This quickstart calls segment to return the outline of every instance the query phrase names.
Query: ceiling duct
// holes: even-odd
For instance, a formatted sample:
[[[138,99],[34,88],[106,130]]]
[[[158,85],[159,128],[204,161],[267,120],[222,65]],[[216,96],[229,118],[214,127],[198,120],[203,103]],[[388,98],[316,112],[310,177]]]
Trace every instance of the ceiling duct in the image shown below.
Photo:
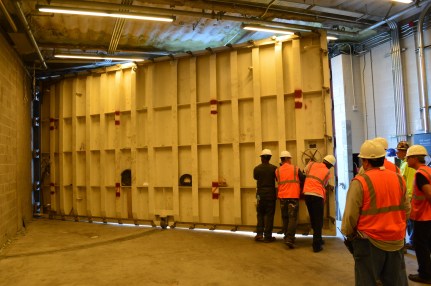
[[[4,4],[2,0],[0,0],[0,8],[3,13],[5,16],[14,33],[17,33],[18,31],[18,30],[15,23],[9,13]]]
[[[386,19],[383,20],[371,26],[366,28],[359,32],[359,34],[362,34],[366,32],[377,28],[388,23],[388,22],[392,21],[409,12],[415,9],[418,9],[423,5],[431,1],[429,0],[425,0],[421,1],[416,4],[414,4],[399,12]]]
[[[48,68],[42,54],[34,37],[29,24],[19,2],[15,0],[15,5],[20,19],[25,28],[27,34],[35,49],[43,67],[46,71]]]
[[[329,31],[333,35],[337,35],[351,37],[356,37],[358,33],[336,30],[323,27],[317,27],[314,25],[300,25],[273,21],[263,20],[256,18],[251,18],[236,16],[231,16],[219,13],[208,13],[204,11],[197,12],[193,11],[188,11],[176,9],[170,9],[150,7],[140,6],[132,6],[101,2],[89,2],[77,0],[76,1],[70,0],[52,0],[51,3],[73,5],[74,8],[92,8],[116,10],[127,9],[143,13],[151,13],[163,15],[188,16],[192,17],[214,19],[238,22],[245,22],[249,24],[253,24],[268,25],[280,28],[284,28],[298,31],[323,29]]]

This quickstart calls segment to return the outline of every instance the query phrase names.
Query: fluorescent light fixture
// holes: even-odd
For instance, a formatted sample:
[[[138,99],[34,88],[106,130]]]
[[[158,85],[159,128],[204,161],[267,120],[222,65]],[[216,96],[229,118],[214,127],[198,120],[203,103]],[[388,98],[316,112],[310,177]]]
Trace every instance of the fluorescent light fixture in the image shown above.
[[[391,0],[394,2],[404,3],[408,4],[413,2],[413,0]]]
[[[116,56],[112,56],[106,55],[108,56],[88,55],[68,54],[58,54],[54,55],[55,58],[72,59],[78,59],[97,60],[103,60],[122,61],[128,61],[141,62],[145,60],[141,58],[131,58]]]
[[[254,25],[245,24],[241,26],[243,29],[248,30],[254,31],[265,32],[276,34],[280,34],[293,35],[294,33],[285,29],[281,28],[266,26],[264,26]]]
[[[147,15],[136,13],[128,12],[106,11],[87,9],[74,8],[49,6],[37,5],[37,9],[41,12],[66,14],[81,15],[104,17],[120,18],[142,20],[159,21],[168,22],[172,22],[176,19],[173,17],[164,16],[156,15]]]
[[[327,36],[327,40],[337,40],[338,38],[334,36]]]

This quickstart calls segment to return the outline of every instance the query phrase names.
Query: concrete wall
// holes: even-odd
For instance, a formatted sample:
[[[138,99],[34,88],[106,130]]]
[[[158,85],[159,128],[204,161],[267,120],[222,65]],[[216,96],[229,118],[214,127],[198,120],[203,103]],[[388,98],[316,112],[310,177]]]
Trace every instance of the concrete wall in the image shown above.
[[[0,35],[0,85],[0,199],[0,247],[8,239],[13,237],[23,226],[23,221],[29,220],[32,216],[31,193],[31,148],[30,144],[31,140],[31,117],[30,113],[31,99],[31,94],[28,88],[30,81],[26,76],[25,72],[16,54],[3,37],[4,36]]]

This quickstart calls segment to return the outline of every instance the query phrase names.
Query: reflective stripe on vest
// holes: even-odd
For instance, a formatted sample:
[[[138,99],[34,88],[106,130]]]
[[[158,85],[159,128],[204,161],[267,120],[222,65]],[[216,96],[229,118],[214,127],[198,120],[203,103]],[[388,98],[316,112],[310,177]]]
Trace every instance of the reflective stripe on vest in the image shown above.
[[[417,187],[416,176],[415,178],[413,189],[413,194],[411,202],[411,210],[410,219],[417,221],[431,221],[431,204],[428,200],[423,192]],[[425,165],[418,168],[416,174],[419,173],[425,177],[429,184],[431,184],[431,168]]]
[[[426,168],[424,168],[420,167],[417,171],[418,172],[425,176],[429,183],[430,181],[431,183],[431,176],[426,170]],[[424,196],[420,196],[414,192],[413,194],[413,198],[416,200],[422,200],[420,201],[426,200],[426,197]]]
[[[402,196],[401,200],[400,205],[396,206],[392,206],[379,208],[377,207],[376,196],[375,190],[370,178],[366,173],[363,174],[357,175],[363,177],[367,185],[370,198],[370,208],[367,210],[360,210],[360,214],[363,215],[373,215],[390,212],[393,211],[397,211],[404,210],[405,196]],[[400,189],[402,189],[403,184],[401,176],[397,176],[399,183]]]
[[[290,183],[300,183],[298,182],[300,181],[296,180],[297,176],[297,169],[298,168],[294,167],[294,179],[292,180],[286,180],[278,182],[278,185],[282,185]],[[280,179],[281,178],[280,173],[280,167],[277,168],[278,179]]]
[[[357,175],[353,180],[358,180],[361,185],[363,194],[362,203],[362,208],[359,209],[359,219],[357,225],[357,230],[375,240],[384,241],[401,241],[405,238],[406,218],[406,190],[404,181],[401,175],[386,169],[374,168],[361,175]]]
[[[309,174],[315,162],[312,162],[310,166],[307,171],[306,176],[306,178],[311,178],[316,180],[322,184],[324,187],[325,185],[325,181],[327,181],[330,175],[330,171],[328,168],[328,171],[326,175],[323,180],[318,177]]]
[[[298,167],[290,164],[284,163],[281,167],[277,168],[276,174],[278,183],[278,192],[277,194],[278,198],[299,198],[300,194],[300,190],[299,171]]]

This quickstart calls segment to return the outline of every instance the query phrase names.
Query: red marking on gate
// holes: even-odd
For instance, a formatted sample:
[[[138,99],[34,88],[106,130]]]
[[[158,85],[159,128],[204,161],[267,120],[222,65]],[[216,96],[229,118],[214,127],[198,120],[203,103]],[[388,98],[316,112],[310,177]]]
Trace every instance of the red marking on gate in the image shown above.
[[[299,89],[294,91],[295,105],[295,109],[301,109],[303,105],[303,97],[302,90]]]
[[[217,182],[212,182],[212,199],[219,199],[219,183]]]
[[[50,118],[50,129],[51,131],[55,130],[55,119],[54,118]]]
[[[218,101],[215,99],[211,100],[210,101],[210,113],[213,114],[217,114],[218,112],[217,107]]]
[[[120,111],[115,111],[115,125],[120,125]]]
[[[116,197],[120,197],[121,193],[120,194],[121,187],[120,183],[116,183]]]

